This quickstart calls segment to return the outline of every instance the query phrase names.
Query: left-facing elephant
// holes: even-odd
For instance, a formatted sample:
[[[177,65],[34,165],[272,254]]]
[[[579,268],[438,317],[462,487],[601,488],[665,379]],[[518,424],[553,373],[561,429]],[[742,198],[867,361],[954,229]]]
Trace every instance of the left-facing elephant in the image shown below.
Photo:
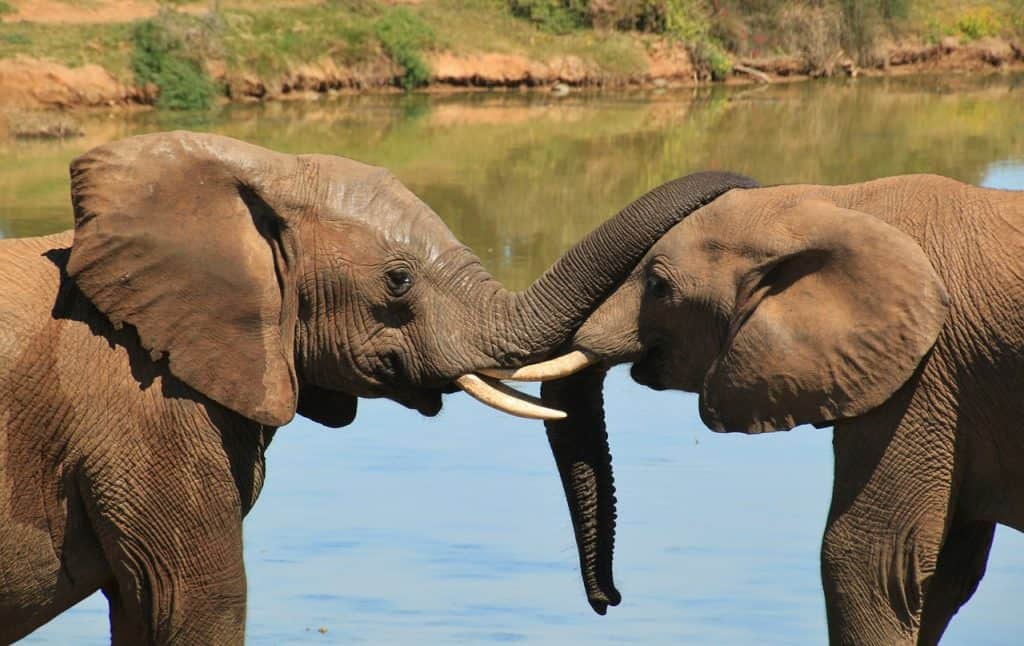
[[[831,644],[861,645],[936,644],[956,611],[971,597],[983,576],[997,522],[1024,532],[1024,192],[980,188],[935,175],[908,175],[843,186],[784,185],[731,192],[689,216],[654,245],[632,274],[574,335],[573,347],[598,359],[599,365],[541,389],[545,399],[570,411],[568,419],[548,422],[550,439],[570,503],[588,598],[603,613],[606,598],[618,598],[611,571],[616,509],[600,388],[607,365],[633,361],[633,379],[652,388],[698,392],[701,419],[715,431],[762,433],[808,424],[834,427],[835,483],[820,556]],[[537,370],[525,368],[499,376],[524,376]]]
[[[135,137],[92,150],[71,163],[75,231],[0,243],[0,644],[17,640],[99,588],[108,598],[114,643],[240,644],[244,633],[245,591],[241,522],[264,482],[264,450],[276,428],[298,413],[334,427],[353,421],[358,397],[389,397],[430,416],[441,410],[441,394],[459,385],[481,386],[473,372],[491,366],[514,365],[549,352],[566,338],[660,235],[686,214],[746,179],[723,174],[702,174],[682,180],[662,197],[685,207],[668,212],[656,203],[630,207],[586,238],[524,293],[502,289],[432,211],[384,170],[334,156],[281,154],[224,137],[180,132]],[[543,417],[557,414],[521,400],[503,400],[515,413]],[[609,244],[619,250],[620,262],[607,263]],[[493,389],[481,397],[502,400]]]

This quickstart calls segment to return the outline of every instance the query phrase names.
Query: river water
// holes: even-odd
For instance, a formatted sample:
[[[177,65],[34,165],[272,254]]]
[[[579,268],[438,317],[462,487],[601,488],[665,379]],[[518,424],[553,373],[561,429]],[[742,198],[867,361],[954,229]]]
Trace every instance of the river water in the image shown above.
[[[571,526],[541,424],[507,418],[457,394],[447,398],[444,413],[428,420],[387,401],[361,401],[358,419],[348,429],[330,430],[300,418],[278,432],[268,452],[268,481],[244,528],[249,586],[248,643],[256,644],[315,643],[570,643],[815,644],[827,639],[817,556],[831,488],[831,431],[810,428],[759,436],[717,435],[701,426],[693,394],[651,392],[632,383],[620,367],[607,380],[608,417],[620,506],[615,573],[625,601],[603,618],[592,614],[581,591]],[[738,170],[766,183],[842,183],[907,172],[934,172],[976,183],[1024,190],[1024,77],[860,80],[678,92],[586,95],[500,94],[377,96],[225,108],[211,115],[99,114],[84,118],[85,137],[59,143],[0,141],[0,235],[38,235],[71,226],[66,165],[72,157],[94,145],[131,134],[179,127],[223,133],[283,151],[335,153],[386,166],[434,208],[499,278],[514,288],[526,285],[578,238],[642,192],[676,176],[701,169]],[[1024,535],[1000,527],[981,589],[953,621],[944,644],[1019,644],[1024,623],[1018,608],[1024,592]],[[106,603],[97,594],[30,636],[26,643],[107,643]]]

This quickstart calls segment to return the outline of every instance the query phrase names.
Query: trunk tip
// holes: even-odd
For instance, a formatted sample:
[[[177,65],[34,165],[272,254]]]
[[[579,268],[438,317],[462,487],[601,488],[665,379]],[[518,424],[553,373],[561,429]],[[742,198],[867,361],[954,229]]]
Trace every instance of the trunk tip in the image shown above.
[[[601,590],[593,592],[588,594],[588,601],[595,612],[599,615],[604,616],[607,612],[608,606],[616,606],[620,604],[621,600],[621,595],[615,587],[610,587],[607,591]]]

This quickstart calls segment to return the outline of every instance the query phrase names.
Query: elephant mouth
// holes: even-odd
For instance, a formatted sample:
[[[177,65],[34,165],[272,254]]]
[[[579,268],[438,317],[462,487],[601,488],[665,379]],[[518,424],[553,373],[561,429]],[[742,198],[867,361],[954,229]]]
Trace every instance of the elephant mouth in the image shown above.
[[[436,416],[443,407],[442,396],[462,390],[483,404],[510,415],[530,419],[554,420],[566,418],[565,412],[547,407],[541,400],[509,387],[497,378],[488,376],[488,370],[462,375],[453,380],[427,384],[420,383],[411,387],[416,381],[407,373],[404,363],[397,354],[389,354],[382,357],[378,370],[378,382],[387,389],[388,397],[408,408],[415,410],[428,417]],[[551,369],[550,362],[535,364],[543,376],[532,375],[529,379],[518,378],[514,375],[505,377],[512,380],[543,381],[557,376]],[[570,366],[575,372],[582,366]]]
[[[408,394],[400,396],[394,398],[397,402],[410,409],[414,410],[427,417],[434,417],[442,410],[443,404],[442,397],[445,391],[444,389],[418,389]]]
[[[664,353],[660,346],[653,345],[632,365],[630,372],[631,378],[637,383],[658,391],[665,390],[666,386],[662,382],[661,377],[664,365]]]

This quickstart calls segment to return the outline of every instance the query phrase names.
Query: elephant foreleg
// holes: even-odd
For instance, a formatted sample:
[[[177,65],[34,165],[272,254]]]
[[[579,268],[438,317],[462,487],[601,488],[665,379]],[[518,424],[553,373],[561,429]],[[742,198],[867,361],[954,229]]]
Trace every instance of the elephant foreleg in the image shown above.
[[[967,523],[954,522],[948,532],[940,553],[934,574],[929,584],[921,621],[921,626],[918,641],[919,646],[930,646],[938,643],[949,622],[959,609],[974,593],[984,574],[995,530],[995,523],[982,521]]]
[[[242,549],[242,504],[229,468],[212,457],[196,461],[181,453],[166,452],[158,462],[143,455],[132,462],[134,470],[111,467],[111,473],[98,474],[91,480],[90,519],[114,577],[102,588],[109,601],[113,643],[118,644],[195,644],[242,645],[244,638],[246,585]]]
[[[953,491],[955,455],[951,429],[931,425],[932,416],[891,407],[836,426],[834,438],[835,476],[832,502],[822,548],[822,573],[831,644],[866,645],[909,645],[917,643],[923,609],[942,545]]]

